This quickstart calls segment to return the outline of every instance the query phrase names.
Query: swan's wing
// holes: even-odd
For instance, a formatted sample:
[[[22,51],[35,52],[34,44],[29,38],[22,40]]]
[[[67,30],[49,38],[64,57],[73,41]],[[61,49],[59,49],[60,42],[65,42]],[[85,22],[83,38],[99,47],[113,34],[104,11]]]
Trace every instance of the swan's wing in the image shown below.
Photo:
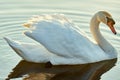
[[[26,35],[41,43],[43,45],[51,52],[59,56],[71,58],[76,57],[74,58],[79,58],[86,62],[93,61],[91,60],[98,60],[103,59],[105,55],[103,54],[102,53],[104,53],[101,49],[95,46],[89,39],[84,36],[84,33],[81,32],[79,28],[72,23],[63,16],[59,15],[51,15],[47,16],[43,15],[45,16],[39,16],[36,18],[34,19],[37,20],[32,22],[28,27],[30,27],[30,31],[26,31],[25,34]],[[99,59],[98,57],[95,59],[95,56],[99,56],[101,57]],[[102,54],[100,55],[97,53],[100,53]],[[44,17],[41,19],[39,18]],[[90,55],[93,54],[95,55]],[[29,22],[28,23],[29,25]]]
[[[25,60],[32,62],[46,62],[50,61],[50,59],[51,53],[46,50],[42,45],[38,45],[33,43],[23,43],[16,41],[13,40],[8,38],[5,38],[5,39],[7,42],[12,48],[15,52]]]
[[[70,57],[80,57],[84,59],[88,58],[89,59],[88,57],[92,56],[88,54],[90,54],[91,51],[92,54],[95,53],[95,50],[93,50],[95,46],[88,40],[90,39],[88,39],[84,36],[83,35],[83,34],[78,27],[73,24],[63,16],[59,15],[45,15],[43,16],[38,16],[34,18],[25,25],[31,24],[28,26],[30,27],[30,31],[26,31],[25,34],[30,37],[41,43],[43,45],[50,51],[56,54],[56,55]],[[85,56],[88,55],[90,56]],[[100,51],[99,49],[98,51]]]

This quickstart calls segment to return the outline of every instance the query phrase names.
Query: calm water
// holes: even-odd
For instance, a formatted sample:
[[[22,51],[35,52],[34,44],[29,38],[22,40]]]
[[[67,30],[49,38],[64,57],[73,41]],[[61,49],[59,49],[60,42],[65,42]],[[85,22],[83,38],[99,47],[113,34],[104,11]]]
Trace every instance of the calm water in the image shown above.
[[[80,27],[81,27],[81,29],[87,33],[89,37],[91,37],[89,29],[89,22],[91,18],[94,13],[100,10],[104,10],[109,11],[112,15],[116,22],[116,29],[118,34],[117,35],[113,35],[110,30],[106,27],[105,26],[107,25],[101,24],[101,28],[102,32],[107,40],[115,47],[119,54],[118,53],[118,58],[120,53],[120,14],[120,9],[119,11],[120,5],[120,1],[118,0],[111,0],[107,1],[103,0],[80,0],[24,0],[26,1],[18,0],[1,0],[0,3],[0,80],[4,80],[8,75],[21,59],[7,44],[3,39],[4,36],[8,36],[16,40],[27,42],[31,42],[33,40],[31,40],[22,34],[22,32],[26,29],[22,27],[22,24],[28,20],[32,15],[49,14],[56,13],[65,14],[68,18],[72,19],[74,23]],[[109,71],[103,75],[101,80],[120,80],[119,73],[120,75],[120,57],[118,60],[115,67],[114,67]]]

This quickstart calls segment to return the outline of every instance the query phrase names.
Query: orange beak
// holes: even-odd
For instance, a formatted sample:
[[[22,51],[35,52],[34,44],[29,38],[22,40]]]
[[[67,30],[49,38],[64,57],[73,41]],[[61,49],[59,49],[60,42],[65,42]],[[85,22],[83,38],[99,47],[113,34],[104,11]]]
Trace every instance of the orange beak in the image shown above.
[[[112,21],[108,22],[107,24],[111,30],[114,34],[118,34],[117,33],[113,25],[114,25],[112,22]]]

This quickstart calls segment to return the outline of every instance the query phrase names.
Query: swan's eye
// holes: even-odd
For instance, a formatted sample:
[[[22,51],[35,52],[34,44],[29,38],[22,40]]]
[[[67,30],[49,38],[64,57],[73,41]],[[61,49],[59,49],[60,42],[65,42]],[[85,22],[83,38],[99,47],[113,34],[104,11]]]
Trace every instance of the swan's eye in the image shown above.
[[[114,26],[115,22],[112,18],[106,17],[107,19],[107,23],[111,22]]]

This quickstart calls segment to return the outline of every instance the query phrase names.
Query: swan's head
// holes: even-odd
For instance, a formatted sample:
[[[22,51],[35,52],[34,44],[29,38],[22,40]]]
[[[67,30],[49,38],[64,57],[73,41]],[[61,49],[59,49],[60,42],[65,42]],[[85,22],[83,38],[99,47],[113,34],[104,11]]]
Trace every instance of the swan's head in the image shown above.
[[[108,26],[115,35],[116,33],[116,31],[114,27],[115,22],[110,14],[111,13],[109,13],[105,11],[100,11],[97,13],[97,17],[98,21],[102,22]]]

